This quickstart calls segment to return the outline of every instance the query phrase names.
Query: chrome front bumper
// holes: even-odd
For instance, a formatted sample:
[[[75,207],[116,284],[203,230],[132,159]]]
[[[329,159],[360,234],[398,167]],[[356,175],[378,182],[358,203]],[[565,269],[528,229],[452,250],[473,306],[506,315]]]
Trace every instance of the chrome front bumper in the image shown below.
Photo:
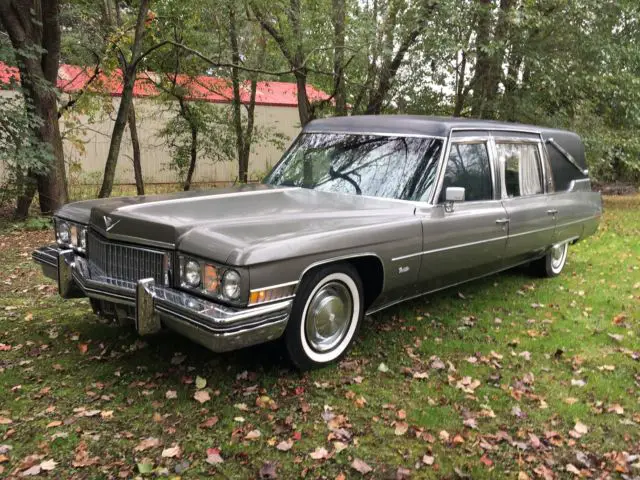
[[[37,248],[32,254],[33,260],[41,265],[44,274],[57,281],[60,295],[64,298],[88,297],[134,308],[136,329],[142,335],[153,333],[165,326],[216,352],[228,351],[273,340],[281,336],[285,330],[292,304],[292,299],[252,308],[236,308],[215,303],[175,289],[157,285],[152,278],[131,282],[106,277],[89,265],[87,260],[70,249],[66,250],[54,245]]]

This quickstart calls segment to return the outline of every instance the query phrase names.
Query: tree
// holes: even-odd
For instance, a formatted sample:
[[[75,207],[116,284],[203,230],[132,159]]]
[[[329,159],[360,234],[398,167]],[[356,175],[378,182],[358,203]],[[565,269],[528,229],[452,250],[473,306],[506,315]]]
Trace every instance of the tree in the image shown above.
[[[146,23],[149,11],[149,0],[140,0],[137,16],[135,22],[133,41],[130,48],[130,55],[127,59],[123,50],[119,51],[120,62],[122,66],[122,91],[117,115],[115,120],[106,161],[103,182],[99,194],[101,198],[110,196],[112,190],[116,167],[124,131],[129,120],[129,111],[133,102],[133,93],[137,71],[140,61],[151,51],[143,52],[143,42],[146,31]],[[135,114],[134,116],[134,127],[135,125]]]
[[[20,78],[26,109],[32,109],[39,122],[29,122],[37,139],[48,147],[52,156],[52,162],[46,172],[30,169],[24,179],[26,183],[24,191],[17,201],[16,217],[23,218],[28,215],[28,210],[37,189],[39,196],[40,209],[42,213],[49,214],[66,202],[68,198],[62,142],[59,128],[57,100],[55,89],[58,71],[60,51],[59,5],[57,0],[5,0],[0,3],[0,19],[11,40],[20,73]]]

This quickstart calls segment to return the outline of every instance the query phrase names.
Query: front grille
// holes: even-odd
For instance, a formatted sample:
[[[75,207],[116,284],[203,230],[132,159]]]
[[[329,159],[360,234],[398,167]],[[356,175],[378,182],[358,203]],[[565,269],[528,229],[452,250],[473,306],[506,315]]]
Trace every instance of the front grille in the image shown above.
[[[160,284],[164,283],[164,257],[166,252],[119,243],[111,242],[99,236],[92,231],[88,235],[88,242],[87,255],[91,265],[98,268],[101,275],[114,279],[136,282],[141,279],[152,278]]]

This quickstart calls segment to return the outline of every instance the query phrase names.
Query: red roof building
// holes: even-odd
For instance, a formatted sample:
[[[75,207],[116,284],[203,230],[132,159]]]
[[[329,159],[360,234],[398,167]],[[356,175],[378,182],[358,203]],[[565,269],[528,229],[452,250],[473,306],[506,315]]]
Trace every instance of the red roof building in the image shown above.
[[[188,89],[189,93],[186,99],[220,103],[230,103],[233,97],[231,84],[228,79],[217,77],[205,76],[189,77],[185,75],[178,75],[176,83]],[[256,99],[256,104],[266,106],[297,107],[297,87],[295,83],[274,81],[260,81],[257,86]],[[94,67],[85,67],[63,64],[59,66],[57,87],[64,93],[72,94],[85,88],[94,74]],[[122,72],[117,68],[108,75],[101,73],[89,84],[88,91],[119,97],[122,92]],[[139,72],[134,88],[134,97],[142,98],[158,96],[161,92],[156,85],[160,79],[160,74],[149,72]],[[13,80],[19,83],[19,72],[16,67],[12,67],[0,62],[0,84],[7,85]],[[306,90],[311,102],[327,99],[328,95],[320,90],[308,85]],[[249,99],[249,88],[246,82],[241,93],[243,103],[247,103]]]

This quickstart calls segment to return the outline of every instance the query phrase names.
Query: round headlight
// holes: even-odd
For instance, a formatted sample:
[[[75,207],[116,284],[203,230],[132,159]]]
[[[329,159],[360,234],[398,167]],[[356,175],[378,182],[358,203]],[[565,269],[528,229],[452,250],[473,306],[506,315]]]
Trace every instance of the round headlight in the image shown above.
[[[58,241],[63,244],[67,245],[70,244],[71,237],[70,230],[70,225],[66,222],[62,221],[57,224],[58,230]]]
[[[240,296],[241,290],[241,278],[239,273],[234,270],[227,270],[223,276],[222,283],[222,288],[224,295],[228,298],[233,300],[237,300]]]
[[[183,278],[186,284],[192,287],[197,287],[200,285],[201,277],[201,269],[200,265],[197,261],[193,260],[189,260],[185,265]]]

